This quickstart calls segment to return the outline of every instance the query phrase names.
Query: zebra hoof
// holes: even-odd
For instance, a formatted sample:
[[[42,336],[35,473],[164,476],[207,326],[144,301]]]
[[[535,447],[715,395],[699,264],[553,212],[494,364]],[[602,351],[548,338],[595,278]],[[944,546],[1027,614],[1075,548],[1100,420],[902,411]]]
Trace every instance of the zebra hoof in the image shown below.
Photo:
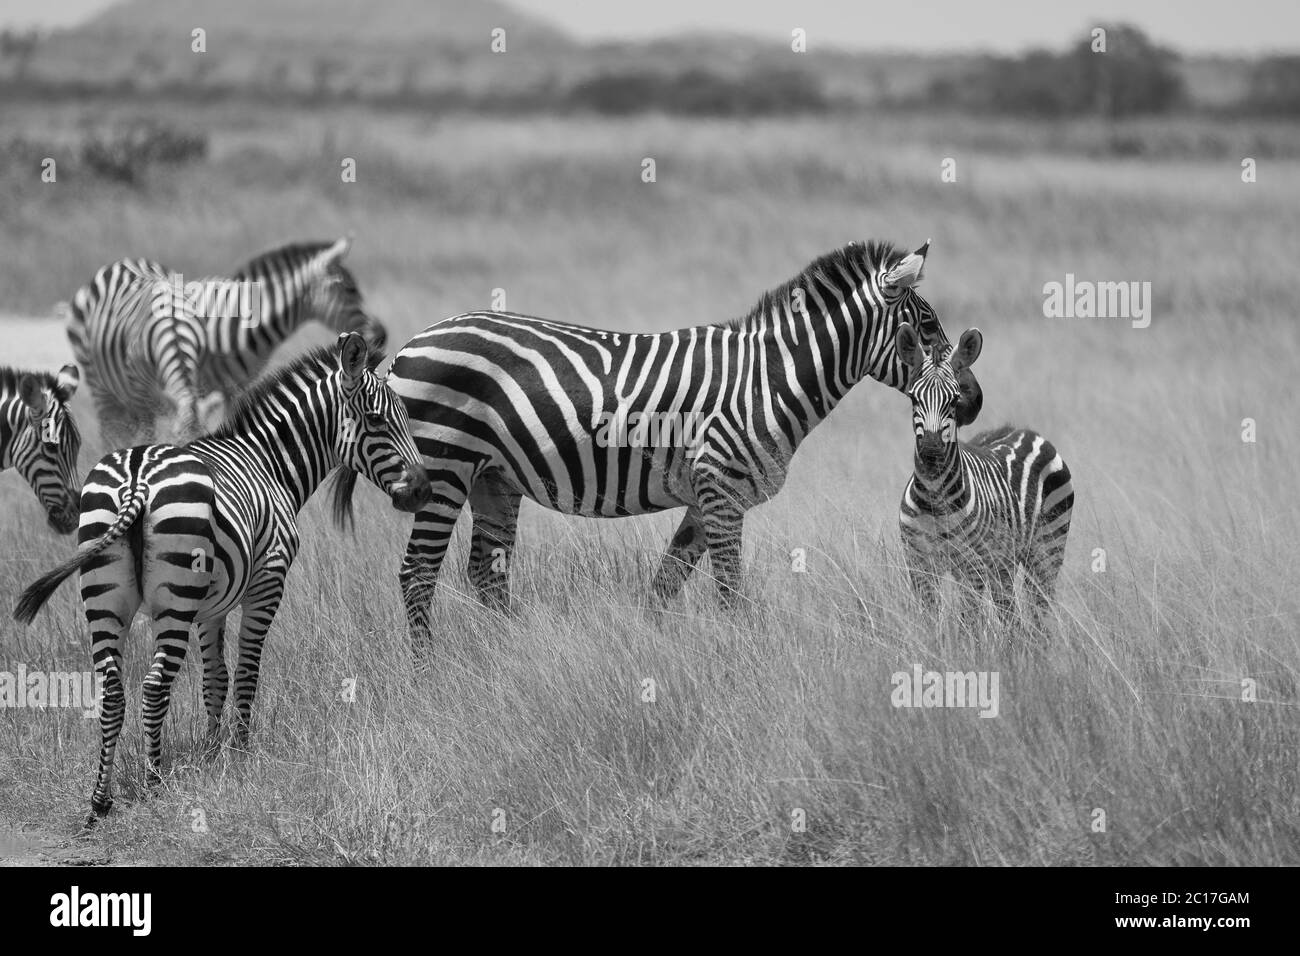
[[[91,803],[91,811],[83,825],[81,833],[85,833],[93,829],[99,820],[108,814],[112,807],[114,802],[111,797],[106,797],[102,799],[92,798]]]

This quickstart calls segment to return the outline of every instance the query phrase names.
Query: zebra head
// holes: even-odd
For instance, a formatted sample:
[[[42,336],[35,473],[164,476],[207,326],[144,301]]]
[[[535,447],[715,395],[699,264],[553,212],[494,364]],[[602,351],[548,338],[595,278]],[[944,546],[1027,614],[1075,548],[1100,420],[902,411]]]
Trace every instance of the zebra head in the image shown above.
[[[374,370],[382,354],[370,349],[360,334],[347,331],[338,337],[340,394],[337,449],[342,473],[361,473],[388,495],[398,510],[413,512],[420,510],[431,498],[431,487],[410,431],[409,421],[404,405]]]
[[[915,289],[924,276],[924,268],[930,244],[928,240],[913,252],[880,264],[876,272],[875,284],[879,297],[891,320],[885,327],[901,328],[898,323],[910,324],[921,348],[946,353],[951,346],[935,310]],[[956,421],[960,427],[975,422],[982,407],[982,388],[969,368],[963,368],[957,373],[962,395],[957,404]],[[897,353],[904,372],[910,372],[911,367],[903,354]]]
[[[954,349],[939,345],[923,348],[917,331],[905,321],[896,332],[896,345],[899,355],[909,369],[909,383],[907,392],[912,404],[912,414],[918,462],[933,467],[944,461],[948,454],[956,450],[957,430],[961,423],[958,407],[964,398],[959,376],[975,362],[982,348],[982,335],[977,328],[965,331]]]
[[[309,314],[337,332],[355,332],[361,334],[372,348],[382,350],[387,342],[387,333],[384,324],[364,310],[362,295],[352,273],[341,263],[351,246],[350,238],[342,237],[322,253],[320,270],[315,276],[308,290],[307,309]]]
[[[47,514],[50,527],[60,534],[68,534],[77,527],[80,513],[77,461],[82,439],[67,405],[81,380],[75,365],[64,365],[56,378],[48,375],[23,375],[19,382],[19,397],[23,408],[10,448],[10,458],[14,466],[33,489]]]

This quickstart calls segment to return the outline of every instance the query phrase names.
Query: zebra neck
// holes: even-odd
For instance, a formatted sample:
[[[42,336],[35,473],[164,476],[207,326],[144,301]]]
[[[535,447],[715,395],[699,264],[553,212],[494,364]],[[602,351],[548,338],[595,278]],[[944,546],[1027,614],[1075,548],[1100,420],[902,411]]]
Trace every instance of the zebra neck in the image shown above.
[[[268,267],[255,265],[243,278],[256,283],[259,289],[259,307],[252,317],[225,316],[220,320],[228,325],[221,341],[237,342],[241,331],[245,333],[246,350],[265,357],[297,330],[309,317],[306,301],[312,285],[312,278],[308,273],[311,267],[311,260],[307,259],[279,272]]]
[[[313,388],[286,389],[268,397],[256,425],[242,430],[237,439],[252,459],[261,464],[286,493],[294,505],[295,513],[302,508],[326,477],[339,463],[336,441],[337,398],[319,383],[312,383]]]
[[[949,513],[965,506],[968,496],[966,473],[961,458],[958,443],[950,442],[942,458],[936,461],[922,456],[918,449],[914,454],[914,498],[921,509],[931,513]]]
[[[16,395],[0,395],[0,472],[15,466],[12,457],[14,440],[22,424],[21,416],[25,413],[20,400]]]
[[[749,327],[762,326],[759,336],[769,377],[777,379],[770,383],[801,425],[801,439],[825,418],[859,381],[869,377],[898,389],[903,384],[894,356],[893,335],[881,335],[882,318],[873,309],[862,310],[867,298],[858,288],[837,290],[838,299],[822,289],[820,301],[808,300],[806,310],[796,311],[787,306],[771,314],[755,316]]]

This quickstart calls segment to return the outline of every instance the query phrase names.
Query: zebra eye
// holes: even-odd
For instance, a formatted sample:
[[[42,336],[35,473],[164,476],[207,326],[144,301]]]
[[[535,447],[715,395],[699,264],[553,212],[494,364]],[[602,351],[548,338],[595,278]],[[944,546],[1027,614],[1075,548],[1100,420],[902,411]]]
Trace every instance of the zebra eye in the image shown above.
[[[365,414],[365,419],[367,426],[376,429],[382,429],[386,423],[386,419],[382,413],[372,411]]]

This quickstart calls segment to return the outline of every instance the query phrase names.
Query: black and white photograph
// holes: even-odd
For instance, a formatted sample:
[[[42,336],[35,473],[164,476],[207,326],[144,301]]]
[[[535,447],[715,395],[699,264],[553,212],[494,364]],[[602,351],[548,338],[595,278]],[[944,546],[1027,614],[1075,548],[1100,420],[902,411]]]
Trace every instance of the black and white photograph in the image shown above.
[[[837,0],[0,0],[0,868],[106,868],[783,867],[1045,869],[1225,868],[1091,905],[1105,925],[1189,927],[1229,947],[1252,922],[1228,869],[1300,865],[1300,393],[1289,374],[1300,352],[1300,8],[1271,0],[849,3]],[[63,890],[32,918],[52,927],[146,927],[145,909],[57,879]]]

